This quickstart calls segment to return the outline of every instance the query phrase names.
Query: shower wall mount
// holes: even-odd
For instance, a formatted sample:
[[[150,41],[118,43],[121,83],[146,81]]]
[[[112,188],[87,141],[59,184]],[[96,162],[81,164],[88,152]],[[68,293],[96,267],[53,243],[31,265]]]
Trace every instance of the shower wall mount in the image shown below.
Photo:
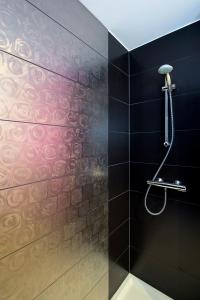
[[[153,180],[147,180],[148,187],[144,199],[144,203],[146,211],[150,214],[155,216],[161,214],[165,209],[167,202],[167,193],[168,189],[175,190],[183,192],[186,192],[186,186],[182,184],[180,180],[176,180],[173,182],[167,182],[162,179],[157,177],[165,163],[172,148],[174,141],[175,130],[174,129],[174,117],[173,110],[172,91],[176,88],[176,84],[172,84],[171,80],[170,73],[174,68],[170,65],[166,64],[161,66],[158,70],[159,74],[165,75],[165,86],[161,88],[165,95],[165,137],[164,146],[168,149],[158,169],[152,179]],[[149,192],[152,186],[160,187],[164,189],[164,202],[161,210],[157,212],[153,212],[148,208],[147,204],[147,200]],[[169,142],[169,114],[170,116],[171,126],[171,138]],[[170,114],[169,113],[169,106],[170,108]]]

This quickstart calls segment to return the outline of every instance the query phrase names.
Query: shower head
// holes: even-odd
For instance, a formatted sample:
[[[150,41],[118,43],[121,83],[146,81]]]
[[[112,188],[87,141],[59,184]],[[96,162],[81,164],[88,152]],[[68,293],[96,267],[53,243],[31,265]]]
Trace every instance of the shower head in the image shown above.
[[[173,69],[173,67],[171,65],[165,64],[159,67],[161,68],[158,69],[158,73],[159,73],[163,75],[165,75],[165,83],[167,87],[171,89],[171,78],[169,74]]]
[[[159,67],[161,68],[158,69],[158,73],[165,75],[166,74],[170,73],[173,69],[173,67],[171,65],[165,64]]]

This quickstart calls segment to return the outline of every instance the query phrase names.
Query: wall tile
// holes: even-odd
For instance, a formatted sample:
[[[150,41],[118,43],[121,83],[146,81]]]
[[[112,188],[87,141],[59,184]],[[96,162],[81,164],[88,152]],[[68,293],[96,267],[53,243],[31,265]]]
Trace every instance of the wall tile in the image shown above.
[[[155,66],[158,66],[184,57],[198,55],[199,53],[200,45],[199,41],[197,37],[200,29],[200,22],[198,21],[190,25],[182,28],[176,31],[164,36],[136,49],[130,52],[133,57],[131,67],[131,74],[139,72],[142,70],[146,70]],[[147,57],[147,52],[148,54],[148,60]]]
[[[123,253],[129,246],[129,220],[128,220],[124,223],[116,230],[110,235],[109,242],[109,257],[112,261],[116,261]]]
[[[199,217],[200,211],[200,207],[194,205],[182,204],[180,214],[180,225],[181,229],[180,234],[180,252],[179,267],[182,271],[190,276],[194,276],[198,280],[200,280],[200,275],[199,260],[200,242],[197,237],[199,233],[200,225]]]
[[[129,164],[127,163],[123,163],[125,164],[121,164],[114,166],[110,166],[109,169],[109,199],[110,199],[128,190],[129,188],[129,182],[128,178],[129,174],[128,169],[129,171]]]
[[[164,98],[158,100],[142,102],[134,105],[130,105],[130,113],[131,117],[130,120],[131,132],[143,132],[162,131],[164,128]]]
[[[128,76],[123,73],[118,69],[112,65],[110,65],[109,68],[109,96],[113,97],[127,103],[129,103],[128,84]]]
[[[149,215],[146,211],[144,205],[144,193],[131,192],[131,214],[133,219],[131,229],[132,227],[132,244],[134,247],[136,249],[147,255],[150,255],[156,259],[158,256],[160,261],[167,266],[170,266],[176,269],[180,252],[179,251],[180,220],[179,215],[181,211],[180,206],[178,201],[168,201],[167,206],[165,210],[162,215],[155,217]],[[154,212],[158,211],[162,208],[163,204],[163,198],[157,197],[150,194],[148,198],[147,204],[149,209]]]
[[[134,258],[132,269],[133,274],[147,283],[153,286],[168,296],[173,298],[179,300],[183,299],[179,297],[179,293],[178,276],[178,270],[168,267],[159,262],[159,258],[155,259],[150,256],[151,255],[146,255],[141,252],[136,252],[136,251],[132,249],[131,254]]]
[[[140,191],[142,192],[146,190],[147,186],[146,181],[150,179],[148,178],[152,179],[157,169],[158,165],[153,164],[135,163],[131,162],[130,165],[130,189],[133,190]],[[154,189],[152,186],[152,190],[154,191]],[[157,187],[156,190],[158,190]]]
[[[156,98],[160,98],[162,95],[161,88],[164,84],[164,80],[162,75],[158,74],[157,67],[147,71],[131,77],[131,81],[130,85],[131,91],[131,103],[135,103],[148,100],[152,100]],[[195,57],[185,58],[185,59],[174,62],[173,63],[174,70],[171,74],[172,78],[172,82],[176,84],[176,89],[173,94],[175,95],[179,95],[183,93],[188,93],[199,89],[200,81],[198,75],[199,68],[200,64],[200,60],[199,55]],[[191,74],[193,75],[191,78]]]
[[[179,270],[168,267],[159,262],[159,258],[155,259],[150,256],[145,255],[132,249],[131,253],[135,260],[133,264],[133,273],[138,277],[159,290],[169,296],[173,299],[181,300],[185,300],[190,299],[195,300],[199,298],[199,281],[195,278]]]
[[[164,140],[164,134],[163,134],[159,132],[151,132],[149,133],[141,133],[131,134],[131,149],[130,153],[131,157],[131,161],[136,162],[155,163],[159,163],[165,155],[167,149],[163,146]]]
[[[128,219],[129,213],[129,192],[127,192],[123,194],[110,201],[109,202],[109,216],[110,214],[109,221],[109,232],[111,232],[115,229],[123,222]]]
[[[116,291],[127,275],[129,268],[129,251],[127,250],[129,246],[129,227],[127,221],[125,226],[124,222],[129,219],[129,137],[129,95],[128,86],[129,82],[128,71],[128,53],[124,47],[109,33],[109,117],[109,164],[114,166],[109,166],[109,199],[116,197],[109,202],[109,233],[114,232],[109,237],[109,245],[110,250],[109,257],[109,293],[110,299]]]
[[[110,299],[118,289],[122,282],[124,281],[128,274],[129,266],[129,249],[127,249],[118,259],[117,261],[110,261],[110,265],[109,270],[110,270],[109,283],[109,293]]]
[[[136,105],[130,105],[131,113],[131,132],[147,132],[151,131],[164,130],[164,95],[160,95],[163,97],[159,100],[142,102]],[[183,95],[177,95],[173,97],[173,106],[175,118],[175,130],[194,129],[200,129],[200,124],[199,119],[195,112],[199,110],[200,96],[199,92],[191,93]]]
[[[111,34],[109,32],[109,62],[125,72],[127,75],[129,70],[128,65],[128,52],[125,47],[121,45],[117,39]]]
[[[100,72],[97,61],[101,61],[105,63],[105,59],[100,56],[70,33],[57,24],[47,16],[38,10],[28,2],[23,0],[19,0],[14,2],[10,0],[8,1],[1,0],[0,6],[2,25],[2,37],[1,50],[2,50],[55,72],[73,80],[78,80],[79,72],[84,70],[84,81],[85,85],[88,85],[88,77],[98,75]]]
[[[129,134],[127,133],[110,132],[109,135],[109,164],[111,165],[119,163],[128,162],[129,160]]]
[[[107,148],[108,140],[108,79],[107,60],[27,1],[0,1],[0,14],[2,34],[0,54],[1,67],[0,72],[0,137],[1,141],[0,170],[0,234],[2,243],[0,249],[0,287],[2,299],[65,299],[79,300],[86,296],[108,270],[108,190],[107,179],[108,152]],[[72,10],[62,14],[70,14],[75,19]],[[96,20],[91,16],[85,23]],[[58,12],[59,4],[52,13]],[[77,27],[81,26],[76,18]],[[107,46],[102,44],[102,49]]]
[[[108,271],[100,280],[97,284],[92,290],[86,297],[85,299],[88,300],[95,300],[93,299],[100,300],[108,300],[109,298],[108,292],[109,290],[109,276]]]
[[[129,117],[128,119],[129,113],[129,107],[127,104],[120,101],[118,101],[110,97],[109,100],[109,130],[112,131],[128,132],[128,123]]]
[[[200,167],[200,160],[199,156],[200,146],[199,142],[200,136],[200,132],[199,130],[196,130],[192,131],[181,131],[175,132],[175,139],[173,149],[168,159],[168,163],[173,165],[176,164],[186,166]]]
[[[192,93],[180,96],[174,97],[173,101],[174,105],[175,123],[175,128],[179,130],[190,129],[200,129],[200,122],[199,117],[197,112],[200,110],[199,104],[200,106],[200,93],[198,92],[196,93]]]
[[[197,75],[200,61],[199,50],[200,45],[197,33],[200,25],[199,21],[136,49],[131,52],[131,98],[131,121],[131,161],[130,167],[131,197],[131,245],[133,245],[131,252],[131,265],[133,274],[175,299],[199,299],[199,274],[198,255],[199,251],[198,234],[199,200],[198,181],[200,169],[199,164],[199,89],[200,83]],[[165,62],[173,65],[172,82],[176,84],[176,89],[173,93],[173,101],[175,124],[175,141],[170,155],[158,176],[169,182],[173,182],[178,179],[187,186],[187,192],[167,191],[168,200],[166,208],[162,215],[154,217],[146,212],[144,206],[144,198],[147,187],[146,180],[152,179],[166,151],[163,146],[164,134],[164,96],[161,90],[164,82],[163,77],[158,74],[158,67]],[[148,207],[155,212],[161,208],[164,200],[164,193],[162,189],[152,187],[148,197]]]
[[[71,31],[75,35],[93,48],[107,58],[108,56],[108,32],[106,28],[98,21],[99,20],[92,15],[79,1],[73,0],[63,1],[65,0],[60,0],[56,2],[56,7],[54,1],[30,0],[30,2],[35,5],[67,29]]]

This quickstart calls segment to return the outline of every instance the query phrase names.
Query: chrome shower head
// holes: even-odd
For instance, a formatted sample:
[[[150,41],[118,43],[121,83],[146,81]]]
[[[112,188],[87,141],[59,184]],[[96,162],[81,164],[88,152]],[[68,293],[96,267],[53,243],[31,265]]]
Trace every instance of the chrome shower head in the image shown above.
[[[165,64],[159,67],[161,68],[158,69],[158,73],[165,75],[166,74],[170,73],[173,69],[173,67],[171,65]]]
[[[165,75],[165,83],[167,87],[171,89],[171,78],[169,74],[173,69],[173,67],[171,65],[165,64],[163,65],[158,69],[158,73],[164,75]]]

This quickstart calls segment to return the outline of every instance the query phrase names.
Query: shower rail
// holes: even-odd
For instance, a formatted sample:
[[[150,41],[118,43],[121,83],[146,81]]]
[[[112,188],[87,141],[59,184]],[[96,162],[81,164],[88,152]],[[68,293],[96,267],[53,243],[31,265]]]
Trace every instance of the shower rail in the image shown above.
[[[175,183],[166,182],[162,181],[163,182],[158,181],[154,181],[148,180],[147,183],[148,185],[155,186],[163,188],[171,189],[183,192],[186,192],[186,186],[184,185],[179,184]]]

